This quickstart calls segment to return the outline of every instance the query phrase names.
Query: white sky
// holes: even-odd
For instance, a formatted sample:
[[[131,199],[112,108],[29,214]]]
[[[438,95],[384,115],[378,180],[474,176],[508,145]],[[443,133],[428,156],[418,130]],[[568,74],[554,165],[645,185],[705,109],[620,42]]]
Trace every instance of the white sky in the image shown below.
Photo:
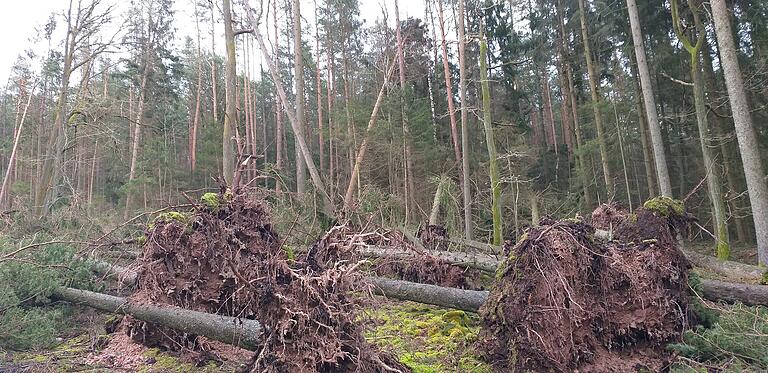
[[[52,48],[61,48],[60,41],[63,37],[64,24],[61,14],[68,5],[69,0],[3,0],[3,6],[0,12],[0,35],[3,35],[0,50],[0,86],[5,86],[13,65],[19,55],[31,47],[39,55],[45,54],[46,45],[42,43],[33,44],[31,41],[44,26],[52,12],[58,13],[58,31],[54,36]],[[175,24],[177,31],[175,36],[176,44],[180,45],[185,36],[195,34],[192,0],[176,0]],[[371,26],[378,19],[382,18],[382,8],[389,12],[389,24],[394,25],[394,0],[360,0],[360,18],[366,20],[365,26]],[[400,19],[411,17],[424,19],[424,0],[399,0]],[[305,30],[312,30],[314,19],[314,0],[302,0],[302,17],[309,22],[304,24]],[[114,17],[118,22],[122,17],[129,2],[124,0],[104,0],[104,5],[119,4],[118,10]],[[223,45],[223,35],[218,35],[217,48]],[[223,33],[223,25],[217,24],[217,33]],[[252,7],[261,0],[250,0]],[[36,71],[40,66],[32,66]],[[207,29],[207,24],[200,26]]]

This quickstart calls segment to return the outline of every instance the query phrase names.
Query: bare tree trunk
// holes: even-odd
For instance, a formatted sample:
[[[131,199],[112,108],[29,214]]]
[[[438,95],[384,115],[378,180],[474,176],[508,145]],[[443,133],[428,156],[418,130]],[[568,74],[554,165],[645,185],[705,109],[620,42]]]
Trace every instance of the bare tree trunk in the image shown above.
[[[704,27],[699,18],[699,12],[693,0],[688,0],[688,4],[693,15],[697,38],[695,46],[683,33],[676,0],[672,0],[671,4],[674,29],[681,42],[690,55],[690,67],[693,84],[696,115],[708,192],[712,210],[714,230],[717,238],[716,251],[718,257],[722,260],[727,260],[730,254],[729,232],[726,223],[725,206],[722,196],[720,179],[709,142],[710,137],[704,88],[705,84],[699,62],[699,56],[706,33]]]
[[[582,35],[584,47],[584,53],[587,65],[595,125],[596,127],[605,184],[609,199],[613,198],[615,191],[612,174],[609,163],[609,154],[607,141],[600,108],[600,96],[597,71],[590,47],[589,34],[587,23],[587,14],[585,8],[584,0],[578,0]]]
[[[384,81],[378,94],[377,99],[374,105],[370,119],[368,123],[366,131],[361,144],[358,150],[352,170],[348,187],[345,194],[344,205],[346,211],[351,211],[355,190],[357,188],[361,165],[365,155],[369,141],[371,131],[377,120],[378,113],[384,96],[389,79],[394,69],[394,61],[387,70]]]
[[[497,153],[494,135],[492,126],[490,88],[487,61],[487,42],[483,33],[480,40],[480,53],[479,57],[481,86],[482,94],[483,122],[489,159],[489,172],[492,196],[493,245],[501,245],[502,241],[501,200],[501,182],[497,162]]]
[[[317,109],[318,131],[320,165],[320,173],[323,174],[326,169],[326,158],[324,134],[323,102],[322,95],[322,90],[321,67],[320,68],[321,58],[319,28],[317,1],[314,1],[315,11],[315,38],[316,44],[315,48],[316,52],[316,95]]]
[[[573,72],[569,61],[564,62],[566,68],[565,73],[567,80],[568,93],[574,132],[576,143],[576,150],[581,149],[583,143],[578,112],[578,104],[573,79]],[[589,188],[588,167],[589,164],[586,155],[580,154],[577,159],[579,177],[582,184],[582,190],[584,195],[583,208],[585,212],[589,210],[593,207],[592,195]],[[567,51],[565,42],[567,35],[565,28],[565,24],[562,0],[558,0],[557,13],[560,35],[560,48]]]
[[[641,90],[643,95],[643,101],[645,105],[645,117],[647,121],[651,136],[651,142],[653,146],[656,173],[661,195],[672,197],[672,189],[666,161],[666,157],[658,117],[646,56],[636,1],[637,0],[627,0],[631,28],[635,53],[640,79]]]
[[[10,207],[10,201],[6,204],[4,204],[5,199],[8,192],[9,184],[11,177],[11,173],[14,168],[14,164],[16,163],[17,156],[20,140],[27,113],[34,93],[34,89],[31,89],[27,94],[27,101],[24,106],[23,111],[17,125],[14,130],[14,138],[11,153],[9,157],[8,164],[2,186],[0,186],[0,209]],[[21,92],[20,94],[19,101],[21,101]]]
[[[407,224],[414,204],[415,186],[413,180],[413,170],[410,129],[408,116],[405,105],[406,84],[405,73],[405,64],[403,48],[404,48],[399,15],[398,1],[395,0],[395,15],[399,77],[401,91],[400,94],[400,104],[402,124],[404,153],[405,159],[404,181],[405,197],[405,224]]]
[[[282,117],[283,113],[282,106],[277,98],[275,102],[276,130],[275,138],[276,150],[276,162],[275,166],[279,176],[283,168],[284,164],[283,141],[284,133]],[[277,1],[272,2],[273,7],[274,37],[273,53],[274,59],[274,64],[277,71],[277,75],[279,80],[279,72],[281,68],[280,59],[278,22],[277,21]],[[282,181],[279,177],[276,181],[275,189],[278,194],[280,194],[282,187]]]
[[[233,142],[234,130],[237,126],[236,97],[235,98],[236,86],[236,56],[235,37],[232,23],[231,0],[222,0],[222,9],[224,17],[225,39],[226,46],[225,83],[225,114],[223,130],[223,142],[222,171],[227,184],[233,187],[238,187],[232,184],[235,168],[235,156],[234,152],[235,148]]]
[[[128,178],[129,187],[126,193],[126,204],[124,212],[124,219],[127,219],[133,203],[132,198],[133,193],[131,189],[135,186],[129,184],[135,179],[141,135],[141,128],[143,125],[143,120],[146,92],[148,77],[152,68],[152,64],[149,57],[150,53],[148,48],[144,53],[145,67],[142,76],[136,112],[136,117],[134,125],[133,139],[131,151],[131,160],[129,170],[129,180]]]
[[[196,168],[196,156],[197,134],[199,126],[200,117],[202,86],[203,69],[202,64],[201,39],[199,23],[198,3],[195,0],[195,24],[197,35],[197,75],[198,73],[195,101],[194,117],[189,136],[189,149],[190,171],[194,172]]]
[[[738,61],[735,43],[727,8],[724,0],[712,0],[711,4],[714,22],[720,53],[720,59],[724,72],[726,85],[731,106],[751,204],[755,228],[759,263],[768,266],[768,187],[765,180],[765,173],[759,153],[759,146],[755,133],[740,67]]]
[[[304,71],[301,32],[301,23],[300,0],[293,0],[293,13],[294,23],[293,27],[294,37],[294,75],[296,100],[295,104],[296,108],[296,118],[298,126],[298,132],[293,133],[296,138],[301,137],[302,141],[306,141],[305,137],[304,86]],[[303,195],[306,190],[306,172],[304,164],[300,161],[301,157],[301,150],[297,140],[295,143],[296,161],[296,185],[298,194]]]
[[[297,138],[303,158],[317,192],[321,194],[323,201],[323,206],[325,214],[329,216],[334,216],[334,209],[331,203],[324,184],[318,172],[305,141],[302,136]],[[254,29],[253,33],[259,43],[263,56],[267,63],[273,79],[278,95],[283,107],[285,108],[292,128],[295,133],[299,131],[297,120],[288,109],[290,106],[285,91],[282,86],[276,69],[274,65],[274,61],[270,55],[268,50],[259,31]],[[252,19],[252,24],[256,25],[259,23]],[[249,16],[253,17],[253,15],[249,13]]]
[[[216,52],[215,43],[216,38],[215,31],[215,5],[214,0],[209,0],[211,13],[211,28],[210,32],[211,38],[211,73],[212,95],[212,117],[214,123],[218,123],[218,109],[217,86]]]
[[[470,184],[469,143],[468,103],[467,98],[466,47],[467,42],[465,28],[465,0],[459,0],[458,30],[459,44],[459,65],[460,83],[459,92],[461,103],[461,141],[462,163],[462,173],[463,179],[462,186],[462,190],[464,209],[464,222],[465,238],[470,240],[473,239],[472,210],[472,200]]]
[[[447,45],[445,27],[445,19],[443,9],[443,0],[437,0],[438,8],[438,17],[441,34],[441,42],[443,62],[448,108],[448,112],[450,120],[452,141],[456,163],[456,165],[463,165],[462,156],[460,146],[453,98],[452,81],[452,77],[450,71],[447,50]],[[459,170],[459,182],[463,186],[465,181],[463,170]],[[462,207],[466,210],[472,206],[465,206]],[[465,232],[465,236],[472,233]],[[468,214],[465,210],[465,216]],[[467,224],[465,221],[465,228]]]

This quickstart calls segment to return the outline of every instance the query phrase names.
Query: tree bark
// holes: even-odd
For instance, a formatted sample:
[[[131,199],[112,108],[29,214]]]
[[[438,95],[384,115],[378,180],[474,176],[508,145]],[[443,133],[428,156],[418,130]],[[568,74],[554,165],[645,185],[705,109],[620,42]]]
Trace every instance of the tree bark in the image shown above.
[[[205,313],[174,307],[164,307],[147,304],[140,304],[132,303],[128,299],[89,291],[70,288],[57,288],[51,298],[87,306],[107,312],[128,315],[143,321],[172,328],[179,331],[202,336],[250,350],[257,350],[261,344],[262,326],[258,321]]]
[[[598,77],[595,64],[593,60],[590,45],[585,6],[584,4],[585,0],[578,0],[582,35],[584,47],[584,53],[587,65],[593,112],[599,146],[604,179],[609,200],[615,195],[613,177],[609,163],[609,154],[607,141],[600,108],[600,94],[598,84]]]
[[[294,136],[301,139],[301,141],[306,142],[305,131],[304,88],[304,72],[303,55],[301,33],[301,21],[300,0],[293,0],[293,13],[294,23],[293,27],[294,37],[294,74],[296,101],[295,103],[296,111],[296,119],[298,132],[294,132]],[[296,182],[297,194],[302,195],[306,192],[306,170],[305,166],[300,160],[302,156],[302,151],[299,144],[299,141],[295,141],[296,167]]]
[[[437,0],[438,6],[438,17],[441,34],[441,41],[444,75],[449,116],[451,128],[451,134],[455,158],[457,166],[463,165],[462,156],[460,148],[459,139],[455,114],[455,108],[453,99],[452,78],[450,71],[447,50],[447,45],[445,29],[445,21],[443,9],[443,0]],[[460,184],[464,185],[463,172],[460,170],[458,171]],[[465,210],[471,206],[464,206]]]
[[[765,174],[754,129],[741,71],[739,65],[733,33],[725,0],[712,0],[711,4],[714,24],[720,52],[720,59],[725,77],[725,81],[731,106],[751,204],[755,229],[759,264],[768,265],[768,186],[765,181]]]
[[[370,133],[376,122],[377,118],[389,79],[394,69],[394,60],[387,70],[384,82],[382,84],[372,111],[363,140],[358,150],[350,177],[350,181],[345,194],[344,203],[344,207],[347,212],[351,210],[355,191],[358,185],[360,170],[367,148],[370,138]]]
[[[232,184],[235,170],[235,148],[233,143],[234,139],[234,131],[237,126],[236,97],[235,98],[236,84],[236,61],[235,38],[232,22],[231,4],[231,0],[222,0],[222,9],[224,16],[224,20],[226,51],[225,77],[226,81],[225,88],[225,114],[223,130],[223,155],[222,159],[223,163],[222,170],[225,179],[228,185],[232,187],[238,187]]]
[[[688,0],[689,7],[693,15],[696,38],[695,46],[684,33],[678,11],[677,0],[672,0],[671,5],[674,30],[685,48],[690,53],[690,68],[693,84],[696,115],[708,192],[711,205],[716,239],[716,255],[723,260],[727,260],[730,253],[728,231],[725,214],[725,205],[722,197],[719,174],[716,170],[715,162],[709,142],[709,129],[704,88],[705,84],[699,62],[699,54],[702,48],[705,35],[704,27],[699,18],[699,12],[693,0]]]
[[[373,285],[373,289],[376,294],[383,295],[389,298],[414,301],[420,303],[434,305],[442,307],[462,310],[470,312],[477,312],[482,304],[486,301],[489,295],[489,291],[479,291],[465,290],[411,282],[373,277],[368,277],[367,280]]]
[[[490,92],[487,61],[487,43],[483,34],[480,41],[480,54],[479,58],[483,113],[483,121],[489,160],[489,172],[492,195],[492,214],[493,228],[492,241],[494,245],[501,245],[502,241],[501,200],[501,185],[497,160],[497,153],[492,124],[490,97]]]
[[[653,149],[656,173],[661,195],[672,197],[672,189],[666,161],[666,157],[658,117],[646,56],[636,0],[627,0],[628,9],[635,53],[645,109],[645,115],[651,135],[651,141]]]
[[[458,30],[459,42],[459,66],[460,82],[459,91],[461,103],[461,142],[463,183],[462,183],[464,210],[465,238],[470,240],[473,239],[473,232],[471,208],[472,202],[469,175],[469,133],[467,91],[466,60],[465,51],[467,42],[465,32],[465,0],[459,0]],[[494,241],[497,233],[496,224],[496,209],[494,208]],[[492,179],[492,189],[494,192],[494,207],[497,201],[494,187]],[[487,80],[483,80],[483,84],[487,84]],[[494,167],[496,160],[492,160]]]
[[[267,63],[277,91],[280,102],[285,110],[294,133],[299,133],[298,123],[292,112],[288,110],[290,106],[284,89],[279,79],[279,76],[272,59],[260,33],[257,28],[258,23],[253,19],[253,15],[249,12],[251,18],[251,22],[254,27],[253,33],[259,43],[263,56]],[[297,141],[301,150],[301,154],[310,174],[313,183],[317,192],[321,194],[323,202],[324,213],[329,216],[335,216],[334,209],[332,205],[323,181],[318,172],[310,153],[304,138],[299,136]]]

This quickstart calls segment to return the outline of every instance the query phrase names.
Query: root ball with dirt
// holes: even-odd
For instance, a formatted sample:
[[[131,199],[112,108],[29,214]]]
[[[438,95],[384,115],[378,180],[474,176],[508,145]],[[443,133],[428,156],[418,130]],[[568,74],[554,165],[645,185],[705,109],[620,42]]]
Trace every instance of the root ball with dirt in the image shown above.
[[[260,372],[367,372],[409,371],[392,356],[382,352],[364,340],[362,329],[356,318],[350,290],[357,288],[357,278],[354,274],[355,263],[345,262],[321,266],[313,256],[302,259],[293,258],[283,247],[279,236],[271,229],[269,208],[257,194],[246,192],[233,194],[223,189],[218,195],[207,194],[191,213],[177,213],[161,216],[148,231],[139,266],[138,290],[132,297],[133,301],[176,306],[198,311],[257,320],[264,326],[263,343],[249,364],[249,370]],[[172,330],[132,319],[128,321],[128,331],[133,339],[146,345],[175,351],[188,349],[196,351],[206,350],[207,346],[197,336],[179,334]]]
[[[693,320],[688,304],[688,271],[690,265],[677,247],[675,226],[686,219],[683,211],[661,211],[643,208],[633,216],[613,206],[603,206],[597,210],[593,219],[601,228],[612,227],[615,232],[613,241],[595,237],[595,227],[580,220],[544,221],[541,226],[532,228],[515,244],[508,241],[504,247],[509,259],[499,268],[496,282],[488,300],[480,310],[484,325],[480,338],[480,350],[486,352],[484,357],[500,371],[514,370],[523,371],[531,370],[624,372],[641,370],[658,371],[667,366],[670,356],[665,347],[670,343],[680,341],[683,332]]]

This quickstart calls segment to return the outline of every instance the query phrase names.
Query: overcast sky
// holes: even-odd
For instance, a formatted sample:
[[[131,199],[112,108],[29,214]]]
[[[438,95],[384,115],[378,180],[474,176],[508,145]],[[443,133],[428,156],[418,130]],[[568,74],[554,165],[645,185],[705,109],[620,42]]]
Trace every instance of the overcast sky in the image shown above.
[[[59,42],[63,37],[64,25],[61,16],[64,9],[68,4],[68,0],[4,0],[3,8],[0,14],[0,35],[3,35],[0,50],[0,85],[5,86],[13,65],[19,55],[29,49],[33,49],[39,55],[44,54],[46,45],[41,42],[34,44],[33,39],[39,34],[52,12],[57,12],[59,21],[57,28],[60,32],[55,35],[53,48],[61,48]],[[194,22],[193,9],[191,0],[176,0],[176,12],[175,25],[178,29],[175,38],[178,45],[185,36],[194,34]],[[360,0],[360,17],[366,20],[366,26],[371,26],[377,19],[382,19],[382,9],[386,8],[389,14],[389,23],[393,26],[394,14],[394,5],[393,0]],[[424,0],[399,0],[401,20],[409,17],[424,18]],[[314,22],[314,0],[302,0],[302,12],[306,21]],[[111,0],[103,0],[107,4],[119,4],[119,10],[115,18],[120,20],[129,1]],[[217,46],[223,46],[223,34],[217,41]],[[220,23],[217,28],[217,33],[223,33],[223,28]],[[304,23],[305,30],[309,30],[314,25]],[[260,0],[250,0],[253,6]],[[37,70],[37,66],[32,67]]]

